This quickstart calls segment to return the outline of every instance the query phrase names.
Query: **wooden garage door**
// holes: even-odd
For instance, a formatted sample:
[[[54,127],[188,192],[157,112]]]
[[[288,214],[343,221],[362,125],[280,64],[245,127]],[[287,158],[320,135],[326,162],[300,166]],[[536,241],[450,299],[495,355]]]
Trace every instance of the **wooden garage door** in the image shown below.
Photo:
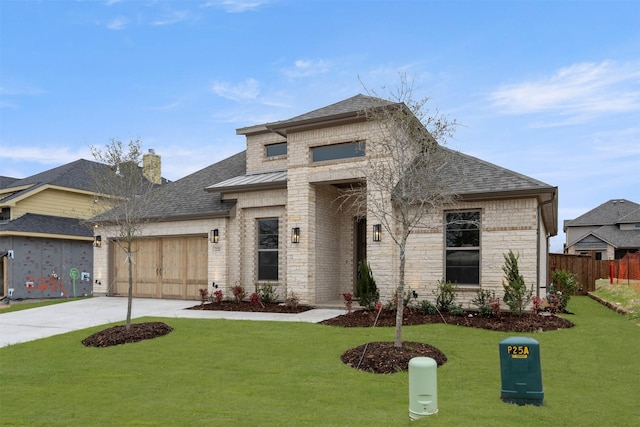
[[[197,237],[171,237],[155,239],[142,239],[134,242],[133,259],[133,295],[137,297],[168,298],[175,299],[199,299],[199,289],[207,286],[207,236]],[[128,267],[124,253],[117,245],[109,245],[114,248],[113,259],[114,295],[127,295],[128,289]]]

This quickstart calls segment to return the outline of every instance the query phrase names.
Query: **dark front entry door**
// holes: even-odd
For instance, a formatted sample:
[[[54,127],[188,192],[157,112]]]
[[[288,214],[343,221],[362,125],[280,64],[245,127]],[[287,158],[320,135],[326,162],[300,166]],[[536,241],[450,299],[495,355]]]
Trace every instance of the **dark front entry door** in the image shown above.
[[[355,236],[354,267],[354,291],[356,288],[356,283],[358,279],[359,272],[358,269],[360,262],[366,259],[366,218],[355,218]]]

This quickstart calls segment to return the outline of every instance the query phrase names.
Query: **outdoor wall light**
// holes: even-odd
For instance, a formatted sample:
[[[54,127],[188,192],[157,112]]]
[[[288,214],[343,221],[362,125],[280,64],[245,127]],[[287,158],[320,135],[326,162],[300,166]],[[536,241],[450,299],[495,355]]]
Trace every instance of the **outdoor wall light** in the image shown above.
[[[374,224],[373,227],[373,241],[378,242],[382,241],[381,240],[381,224]]]
[[[292,243],[299,243],[300,239],[300,228],[298,227],[293,227],[292,230],[291,239]]]
[[[210,242],[215,244],[219,243],[219,231],[218,229],[214,229],[210,231]]]
[[[94,247],[101,247],[101,237],[100,235],[96,235],[94,238]]]

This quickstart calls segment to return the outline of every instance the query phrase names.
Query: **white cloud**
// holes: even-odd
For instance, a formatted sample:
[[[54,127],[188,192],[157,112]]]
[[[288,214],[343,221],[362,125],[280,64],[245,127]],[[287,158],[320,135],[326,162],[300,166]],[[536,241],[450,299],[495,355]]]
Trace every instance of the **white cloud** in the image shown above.
[[[213,83],[212,88],[213,92],[220,96],[237,101],[255,100],[258,96],[260,92],[259,83],[255,78],[249,78],[241,82],[234,85],[227,82],[219,82],[217,81]]]
[[[61,145],[37,147],[26,147],[12,146],[8,144],[2,148],[2,158],[13,161],[26,161],[39,163],[45,165],[61,165],[83,158],[93,160],[89,147],[85,147],[80,149],[73,150],[67,147]],[[27,176],[32,174],[28,173],[22,175]]]
[[[186,21],[190,14],[186,11],[172,11],[167,18],[155,21],[150,24],[153,26],[163,26],[170,25],[181,22]]]
[[[510,114],[554,113],[566,118],[554,120],[558,123],[581,123],[596,115],[640,111],[640,64],[636,62],[626,63],[618,63],[609,61],[598,63],[579,63],[561,69],[550,76],[536,80],[501,86],[490,95],[493,105]]]
[[[129,20],[125,17],[118,17],[113,19],[106,24],[106,27],[111,30],[121,30],[126,28],[129,22]]]
[[[221,8],[230,13],[240,13],[257,9],[266,4],[270,3],[269,1],[255,0],[214,0],[202,4],[202,7],[216,7]]]
[[[330,67],[328,62],[323,60],[316,60],[300,59],[295,61],[293,67],[287,68],[283,70],[285,75],[291,78],[308,77],[317,75],[325,73],[329,71]]]

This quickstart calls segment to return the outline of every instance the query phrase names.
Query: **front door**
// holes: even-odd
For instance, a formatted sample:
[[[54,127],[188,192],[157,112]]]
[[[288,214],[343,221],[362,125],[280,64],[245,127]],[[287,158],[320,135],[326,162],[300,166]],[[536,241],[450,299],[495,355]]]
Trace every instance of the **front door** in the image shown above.
[[[354,262],[354,290],[358,289],[356,285],[359,277],[359,266],[360,262],[366,260],[366,246],[367,242],[366,235],[366,218],[362,217],[362,218],[355,218],[354,235],[355,239]]]

